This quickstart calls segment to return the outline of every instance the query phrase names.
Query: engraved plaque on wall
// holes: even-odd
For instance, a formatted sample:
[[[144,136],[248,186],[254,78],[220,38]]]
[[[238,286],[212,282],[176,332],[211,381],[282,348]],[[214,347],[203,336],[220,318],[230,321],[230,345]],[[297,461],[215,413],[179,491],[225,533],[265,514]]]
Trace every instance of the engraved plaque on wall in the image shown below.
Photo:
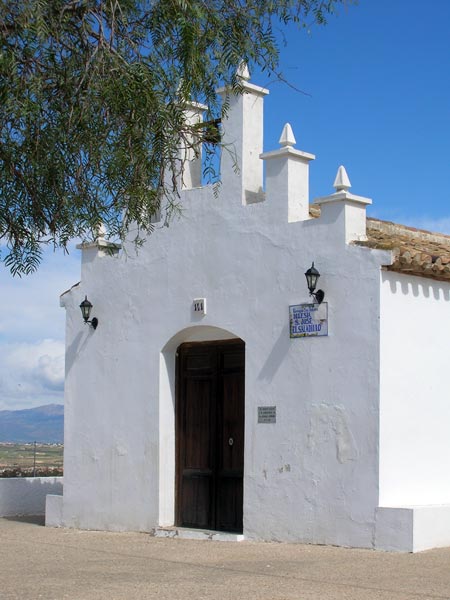
[[[276,406],[258,406],[258,423],[276,423]]]

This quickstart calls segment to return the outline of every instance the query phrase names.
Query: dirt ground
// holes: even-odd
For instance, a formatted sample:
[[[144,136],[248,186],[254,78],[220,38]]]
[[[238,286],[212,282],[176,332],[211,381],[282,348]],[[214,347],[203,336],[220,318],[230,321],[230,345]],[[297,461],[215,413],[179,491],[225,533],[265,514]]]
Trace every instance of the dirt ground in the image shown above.
[[[180,539],[155,538],[147,534],[131,533],[116,533],[44,528],[41,519],[2,518],[0,522],[0,600],[64,600],[138,600],[142,599],[177,600],[234,600],[238,599],[267,600],[411,600],[450,599],[450,548],[414,554],[381,552],[321,546],[269,543],[201,541]]]

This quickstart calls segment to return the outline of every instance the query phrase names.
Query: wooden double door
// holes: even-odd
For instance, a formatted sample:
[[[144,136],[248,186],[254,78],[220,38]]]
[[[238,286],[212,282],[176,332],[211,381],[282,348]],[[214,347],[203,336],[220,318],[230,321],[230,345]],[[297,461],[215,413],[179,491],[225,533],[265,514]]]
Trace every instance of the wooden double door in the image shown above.
[[[176,525],[180,526],[232,532],[242,532],[243,506],[244,428],[245,345],[240,339],[219,342],[197,343],[185,343],[178,348],[177,359],[176,428]]]

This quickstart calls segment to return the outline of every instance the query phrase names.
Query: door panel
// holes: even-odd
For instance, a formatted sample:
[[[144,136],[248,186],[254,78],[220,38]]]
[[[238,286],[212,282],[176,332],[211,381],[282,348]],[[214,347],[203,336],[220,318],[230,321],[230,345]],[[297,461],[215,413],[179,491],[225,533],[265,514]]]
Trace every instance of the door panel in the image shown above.
[[[193,475],[195,476],[188,476],[183,478],[183,486],[182,525],[188,527],[195,527],[208,529],[211,518],[211,478],[204,477]]]
[[[217,518],[216,529],[220,531],[237,532],[242,533],[243,493],[243,482],[242,477],[221,477],[218,489],[217,498]]]
[[[244,436],[244,399],[245,347],[243,342],[234,340],[227,342],[184,344],[178,349],[177,370],[177,397],[176,416],[177,462],[176,525],[231,531],[242,531]]]
[[[184,417],[184,468],[191,469],[212,469],[210,449],[211,441],[211,411],[212,383],[210,379],[189,378],[186,382]]]
[[[222,450],[222,469],[242,471],[243,465],[244,435],[243,423],[244,421],[244,407],[241,401],[244,389],[243,373],[224,373],[222,379],[223,384],[222,387],[223,400],[222,411],[222,422],[221,426],[222,434],[221,444]]]

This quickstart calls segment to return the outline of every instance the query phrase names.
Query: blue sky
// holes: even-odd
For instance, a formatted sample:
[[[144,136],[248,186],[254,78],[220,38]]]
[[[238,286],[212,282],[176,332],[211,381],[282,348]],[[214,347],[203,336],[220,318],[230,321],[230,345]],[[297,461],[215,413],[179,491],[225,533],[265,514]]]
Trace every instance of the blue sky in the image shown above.
[[[285,32],[288,45],[281,52],[281,69],[286,79],[303,94],[280,82],[273,82],[263,74],[254,74],[251,82],[269,87],[270,93],[265,102],[265,150],[276,149],[284,122],[291,122],[297,142],[296,148],[315,154],[317,159],[310,166],[311,199],[330,193],[338,166],[344,163],[352,183],[352,192],[374,199],[368,214],[377,217],[450,234],[450,0],[432,0],[427,3],[416,0],[360,0],[359,4],[339,9],[339,14],[330,18],[327,27],[314,27],[308,32],[289,27]],[[4,267],[0,268],[0,409],[20,409],[63,400],[64,358],[64,310],[59,307],[59,295],[79,279],[80,261],[79,252],[73,249],[69,256],[48,252],[38,273],[23,279],[13,279]]]
[[[323,195],[330,191],[339,163],[346,166],[355,193],[374,198],[369,214],[379,218],[450,232],[450,31],[450,0],[432,0],[426,3],[415,0],[360,0],[359,4],[339,9],[338,17],[330,17],[327,27],[312,27],[309,34],[289,28],[287,35],[288,46],[282,50],[281,68],[287,80],[311,96],[301,95],[285,85],[264,80],[271,92],[266,103],[265,149],[274,148],[285,120],[291,121],[297,141],[297,148],[317,154],[311,166],[311,197]]]

